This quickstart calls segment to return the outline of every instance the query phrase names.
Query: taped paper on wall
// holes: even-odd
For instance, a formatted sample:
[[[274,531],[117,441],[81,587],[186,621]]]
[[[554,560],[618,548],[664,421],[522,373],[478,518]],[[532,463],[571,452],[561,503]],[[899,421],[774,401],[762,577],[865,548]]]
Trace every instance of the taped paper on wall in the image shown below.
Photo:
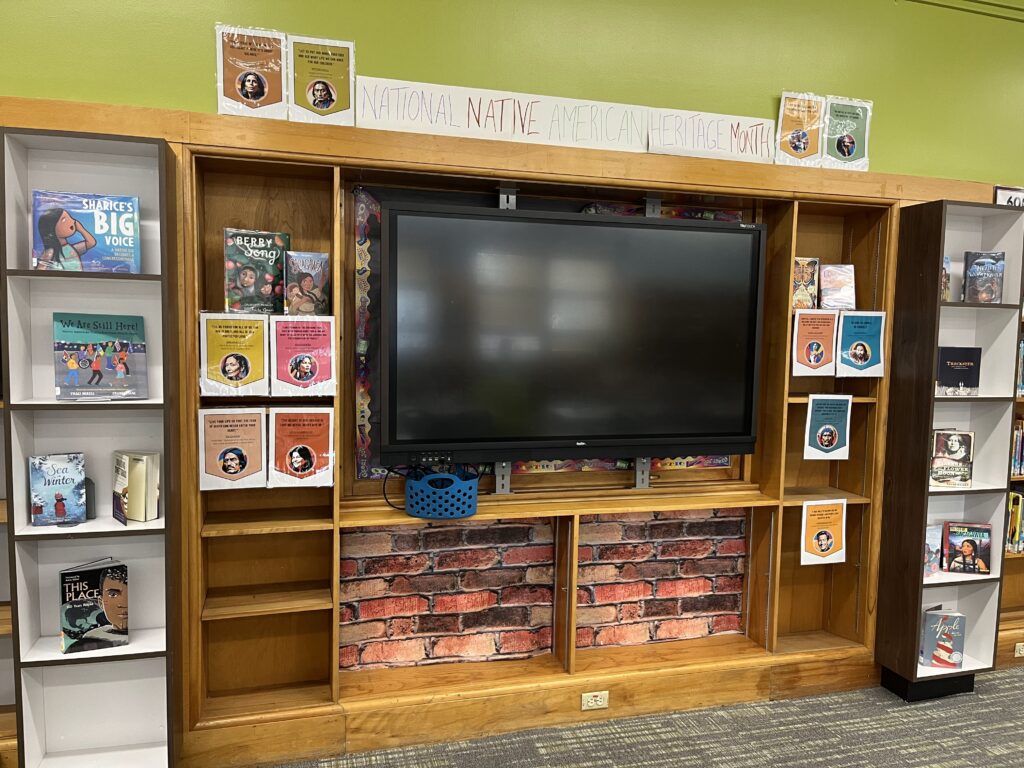
[[[285,34],[277,31],[245,28],[219,24],[216,28],[217,83],[218,91],[218,113],[223,114],[282,119],[287,117],[288,81]]]
[[[355,122],[355,110],[353,104],[355,76],[354,42],[288,35],[288,57],[291,80],[289,91],[289,121],[352,126]]]

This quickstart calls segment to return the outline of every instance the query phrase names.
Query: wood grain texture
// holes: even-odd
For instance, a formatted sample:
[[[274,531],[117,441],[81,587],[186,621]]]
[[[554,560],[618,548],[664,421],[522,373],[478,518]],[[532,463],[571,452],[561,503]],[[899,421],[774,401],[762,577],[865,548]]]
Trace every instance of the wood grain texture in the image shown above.
[[[859,656],[835,661],[775,666],[771,668],[771,680],[770,697],[774,700],[816,695],[878,686],[880,674],[878,667],[867,652]]]
[[[325,713],[315,708],[292,710],[286,719],[273,719],[269,717],[240,724],[233,724],[227,719],[202,723],[200,727],[187,733],[178,754],[177,768],[247,768],[254,765],[299,760],[343,753],[345,749],[345,719],[338,706],[330,705]]]
[[[576,645],[576,622],[578,562],[579,516],[552,518],[554,541],[555,570],[552,640],[552,651],[567,673],[572,674],[575,670],[577,650]]]
[[[203,621],[232,619],[250,616],[269,615],[297,612],[333,610],[334,602],[331,586],[329,582],[298,582],[285,589],[277,585],[261,585],[253,587],[236,587],[212,588],[208,590],[202,614]]]
[[[756,510],[748,517],[747,549],[748,555],[745,586],[746,624],[747,637],[754,643],[771,652],[775,650],[777,602],[778,559],[781,513],[779,507]]]

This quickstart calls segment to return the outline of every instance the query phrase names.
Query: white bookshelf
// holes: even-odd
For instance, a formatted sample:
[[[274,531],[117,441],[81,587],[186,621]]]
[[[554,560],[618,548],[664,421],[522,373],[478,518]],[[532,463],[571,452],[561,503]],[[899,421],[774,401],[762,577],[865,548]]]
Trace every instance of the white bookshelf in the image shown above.
[[[145,768],[169,766],[167,687],[167,516],[150,523],[119,524],[112,516],[113,453],[117,450],[160,450],[166,463],[168,410],[165,401],[165,298],[167,294],[164,246],[166,148],[161,142],[10,131],[2,133],[4,225],[2,267],[6,286],[3,420],[10,450],[3,462],[3,488],[8,500],[7,532],[13,555],[7,571],[13,585],[18,643],[0,637],[0,707],[4,702],[4,677],[9,670],[11,699],[21,706],[20,749],[24,766],[84,767],[121,765]],[[142,275],[31,271],[33,190],[131,195],[139,197]],[[70,402],[56,400],[52,317],[55,312],[141,316],[145,322],[147,395],[146,399]],[[125,562],[129,578],[129,644],[121,647],[73,654],[60,653],[59,571],[107,556]],[[87,478],[91,481],[91,518],[76,526],[31,526],[28,457],[33,455],[84,452]],[[92,702],[115,702],[117,706],[91,706]]]
[[[1019,210],[950,203],[946,208],[943,248],[943,255],[949,257],[951,264],[951,298],[956,302],[962,297],[964,257],[964,251],[1004,251],[1006,256],[1003,291],[1003,300],[1005,304],[1018,305],[1021,292],[1022,252],[1024,250],[1024,219]]]
[[[1018,314],[1016,306],[994,308],[981,305],[943,305],[940,311],[938,342],[939,347],[981,347],[981,359],[978,397],[1013,397],[1016,361]],[[944,397],[936,397],[936,402],[942,402]]]
[[[995,646],[998,623],[999,584],[997,580],[978,584],[961,584],[938,587],[924,590],[922,610],[941,604],[944,611],[963,613],[967,619],[964,647],[964,661],[961,669],[955,670],[918,664],[918,678],[932,678],[950,675],[958,675],[984,669],[991,669],[994,663]],[[923,616],[918,628],[923,624]]]
[[[929,498],[927,517],[927,526],[941,525],[944,521],[992,525],[990,562],[988,562],[990,573],[986,575],[976,575],[941,572],[923,580],[923,586],[928,587],[955,584],[973,585],[988,580],[998,580],[1002,575],[1003,552],[1003,542],[1005,538],[1005,513],[1007,497],[1005,491],[979,494],[955,494],[939,496],[934,495]],[[925,601],[931,597],[926,592]]]
[[[933,491],[948,492],[955,494],[966,491],[993,490],[1005,490],[1008,484],[1009,454],[1013,415],[1013,403],[1011,399],[1003,401],[978,401],[960,400],[952,401],[936,399],[933,412],[933,430],[952,429],[974,432],[974,452],[971,488],[967,489],[929,489]]]

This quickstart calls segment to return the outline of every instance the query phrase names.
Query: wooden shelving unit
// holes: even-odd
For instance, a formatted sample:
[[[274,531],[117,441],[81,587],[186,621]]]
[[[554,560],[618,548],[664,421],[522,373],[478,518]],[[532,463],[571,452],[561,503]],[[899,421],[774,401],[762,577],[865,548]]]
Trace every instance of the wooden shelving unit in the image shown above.
[[[1019,304],[975,305],[939,301],[940,272],[944,254],[952,259],[951,295],[961,295],[964,250],[1005,250],[1004,296],[1020,296],[1024,240],[1024,212],[985,204],[940,201],[905,208],[902,212],[893,337],[892,405],[888,422],[887,475],[906,480],[886,484],[885,505],[901,513],[886,516],[883,526],[884,552],[879,576],[887,588],[879,592],[878,658],[883,667],[882,684],[910,701],[973,690],[975,673],[993,668],[997,636],[1012,423],[1014,375],[1019,329]],[[963,579],[947,573],[925,579],[922,564],[926,526],[948,520],[992,524],[991,575]],[[963,666],[959,671],[937,668],[919,662],[923,609],[941,604],[946,610],[963,612],[967,618]],[[974,431],[973,483],[970,489],[929,488],[932,430],[944,427]],[[938,346],[978,346],[983,349],[979,398],[935,398],[933,378],[921,372],[935,372]]]
[[[170,672],[168,630],[170,528],[177,524],[174,506],[176,463],[167,428],[174,396],[167,383],[176,364],[168,326],[173,324],[173,282],[175,214],[174,161],[165,143],[157,139],[86,135],[73,133],[7,130],[0,134],[5,172],[2,193],[5,236],[0,267],[2,289],[4,440],[4,520],[8,538],[9,574],[13,585],[0,627],[13,637],[11,697],[17,702],[20,765],[97,764],[172,766],[168,696]],[[31,197],[34,188],[135,195],[140,199],[141,275],[31,271]],[[57,402],[53,389],[52,312],[141,314],[145,322],[149,399],[137,401],[101,402]],[[126,563],[130,573],[128,646],[64,655],[59,648],[59,570],[110,555]],[[28,456],[77,451],[86,454],[86,475],[93,483],[95,517],[73,528],[33,527],[29,518]],[[159,450],[162,455],[161,495],[165,517],[151,523],[122,526],[112,519],[113,450]],[[79,706],[88,700],[117,700],[120,716],[113,721],[100,709]]]

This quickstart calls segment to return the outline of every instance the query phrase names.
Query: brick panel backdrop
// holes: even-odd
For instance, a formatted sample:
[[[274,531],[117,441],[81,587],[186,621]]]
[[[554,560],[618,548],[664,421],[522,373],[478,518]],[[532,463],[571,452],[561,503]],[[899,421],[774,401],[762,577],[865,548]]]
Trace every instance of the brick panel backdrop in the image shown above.
[[[577,647],[630,645],[742,631],[742,599],[746,550],[744,509],[705,510],[581,518],[580,531],[577,624]]]
[[[552,528],[548,522],[505,521],[484,523],[441,524],[425,528],[367,528],[341,535],[341,668],[351,669],[529,657],[550,651],[553,578]],[[745,551],[745,510],[722,509],[635,515],[588,517],[581,521],[577,646],[634,644],[740,631]]]

